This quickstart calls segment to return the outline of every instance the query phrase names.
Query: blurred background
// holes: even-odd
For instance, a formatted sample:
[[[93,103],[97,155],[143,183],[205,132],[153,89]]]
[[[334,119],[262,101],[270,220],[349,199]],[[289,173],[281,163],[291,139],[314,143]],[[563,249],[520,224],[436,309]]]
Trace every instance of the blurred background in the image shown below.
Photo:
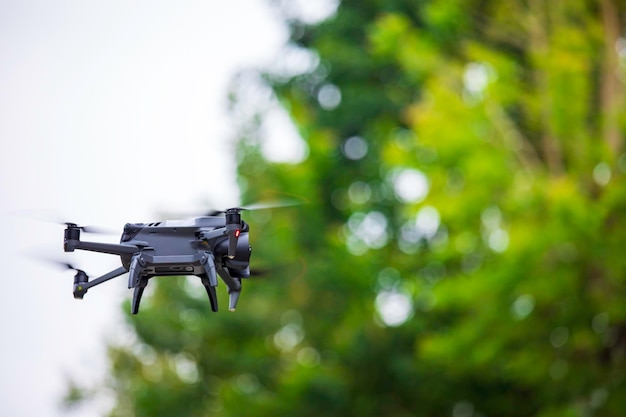
[[[621,416],[626,405],[626,290],[626,150],[625,146],[626,2],[618,0],[557,1],[433,0],[339,1],[252,0],[230,3],[114,3],[102,8],[80,5],[4,4],[2,86],[2,203],[8,214],[3,217],[3,345],[2,408],[12,415],[246,416]],[[174,213],[273,199],[277,195],[295,195],[307,200],[307,205],[244,213],[251,227],[252,265],[266,274],[245,281],[237,313],[226,313],[226,288],[218,288],[221,311],[213,314],[198,278],[152,279],[138,316],[131,316],[124,282],[106,284],[80,302],[70,299],[71,275],[18,255],[50,252],[60,241],[62,227],[43,220],[59,215],[63,220],[116,226]],[[85,254],[73,259],[86,269],[112,269]],[[24,391],[37,401],[17,400]]]

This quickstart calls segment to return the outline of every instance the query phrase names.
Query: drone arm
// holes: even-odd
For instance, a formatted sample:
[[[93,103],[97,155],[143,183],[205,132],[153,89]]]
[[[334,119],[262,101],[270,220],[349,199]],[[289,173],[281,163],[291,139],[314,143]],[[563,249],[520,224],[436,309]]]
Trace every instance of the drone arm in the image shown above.
[[[75,284],[74,293],[74,297],[77,298],[82,299],[87,290],[92,287],[117,277],[127,272],[126,268],[122,266],[92,281],[86,282],[80,282]]]
[[[75,240],[65,240],[64,247],[65,252],[72,252],[76,249],[96,252],[117,255],[133,255],[141,249],[138,245],[122,244],[115,244],[99,242],[94,242]]]
[[[237,246],[238,239],[240,235],[242,227],[240,220],[238,223],[229,223],[223,228],[216,229],[208,231],[201,231],[199,234],[200,239],[207,241],[214,238],[222,236],[228,236],[228,246],[227,255],[230,259],[234,259]]]
[[[227,229],[225,228],[216,228],[218,229],[208,230],[203,230],[198,233],[200,239],[207,241],[227,234]]]
[[[127,272],[128,272],[126,268],[122,266],[94,280],[87,283],[84,287],[86,289],[90,288],[117,277],[122,275]]]

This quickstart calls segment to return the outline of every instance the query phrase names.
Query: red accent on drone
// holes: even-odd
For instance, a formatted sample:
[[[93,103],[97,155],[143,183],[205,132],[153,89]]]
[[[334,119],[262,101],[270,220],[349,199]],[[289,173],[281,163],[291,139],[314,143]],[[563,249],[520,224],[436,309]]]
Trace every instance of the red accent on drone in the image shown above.
[[[238,229],[236,230],[235,231],[235,237],[237,237],[237,239],[240,235],[240,230]]]

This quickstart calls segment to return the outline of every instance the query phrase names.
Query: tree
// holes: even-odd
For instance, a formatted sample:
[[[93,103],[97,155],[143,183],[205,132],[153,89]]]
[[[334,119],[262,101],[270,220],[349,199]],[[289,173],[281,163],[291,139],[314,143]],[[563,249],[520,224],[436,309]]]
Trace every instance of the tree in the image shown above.
[[[138,316],[128,320],[137,341],[131,346],[111,346],[111,385],[118,401],[111,415],[378,415],[621,416],[625,395],[626,310],[623,301],[626,272],[626,186],[622,26],[626,4],[616,0],[525,1],[463,0],[401,1],[344,1],[330,19],[311,25],[286,15],[292,34],[288,50],[306,55],[307,68],[299,74],[285,70],[242,74],[233,91],[233,112],[243,117],[238,153],[240,184],[247,200],[271,198],[277,191],[306,197],[310,204],[294,209],[251,214],[253,261],[262,267],[283,266],[270,279],[247,282],[237,314],[209,315],[203,292],[188,279],[160,280]],[[263,125],[269,111],[286,111],[306,145],[305,157],[294,163],[270,162],[264,153]],[[265,97],[257,107],[246,104]]]

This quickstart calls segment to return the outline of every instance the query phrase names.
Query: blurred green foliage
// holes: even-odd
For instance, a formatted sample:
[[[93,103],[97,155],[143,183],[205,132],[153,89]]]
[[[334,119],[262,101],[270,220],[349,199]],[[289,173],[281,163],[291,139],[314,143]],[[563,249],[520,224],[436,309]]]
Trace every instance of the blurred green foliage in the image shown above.
[[[621,416],[626,408],[626,255],[626,155],[624,151],[625,2],[616,0],[520,1],[474,0],[344,0],[328,20],[311,25],[286,15],[292,36],[288,48],[303,52],[309,68],[298,73],[286,70],[245,73],[233,85],[233,113],[242,115],[238,153],[240,183],[246,201],[271,199],[280,193],[302,196],[310,203],[301,207],[245,213],[251,226],[252,266],[273,271],[268,277],[246,281],[238,312],[211,314],[205,293],[194,278],[154,279],[140,315],[127,320],[136,340],[125,346],[110,346],[111,372],[109,384],[117,401],[112,416],[537,416]],[[295,162],[272,162],[261,127],[270,109],[287,113],[306,145],[306,155]]]

